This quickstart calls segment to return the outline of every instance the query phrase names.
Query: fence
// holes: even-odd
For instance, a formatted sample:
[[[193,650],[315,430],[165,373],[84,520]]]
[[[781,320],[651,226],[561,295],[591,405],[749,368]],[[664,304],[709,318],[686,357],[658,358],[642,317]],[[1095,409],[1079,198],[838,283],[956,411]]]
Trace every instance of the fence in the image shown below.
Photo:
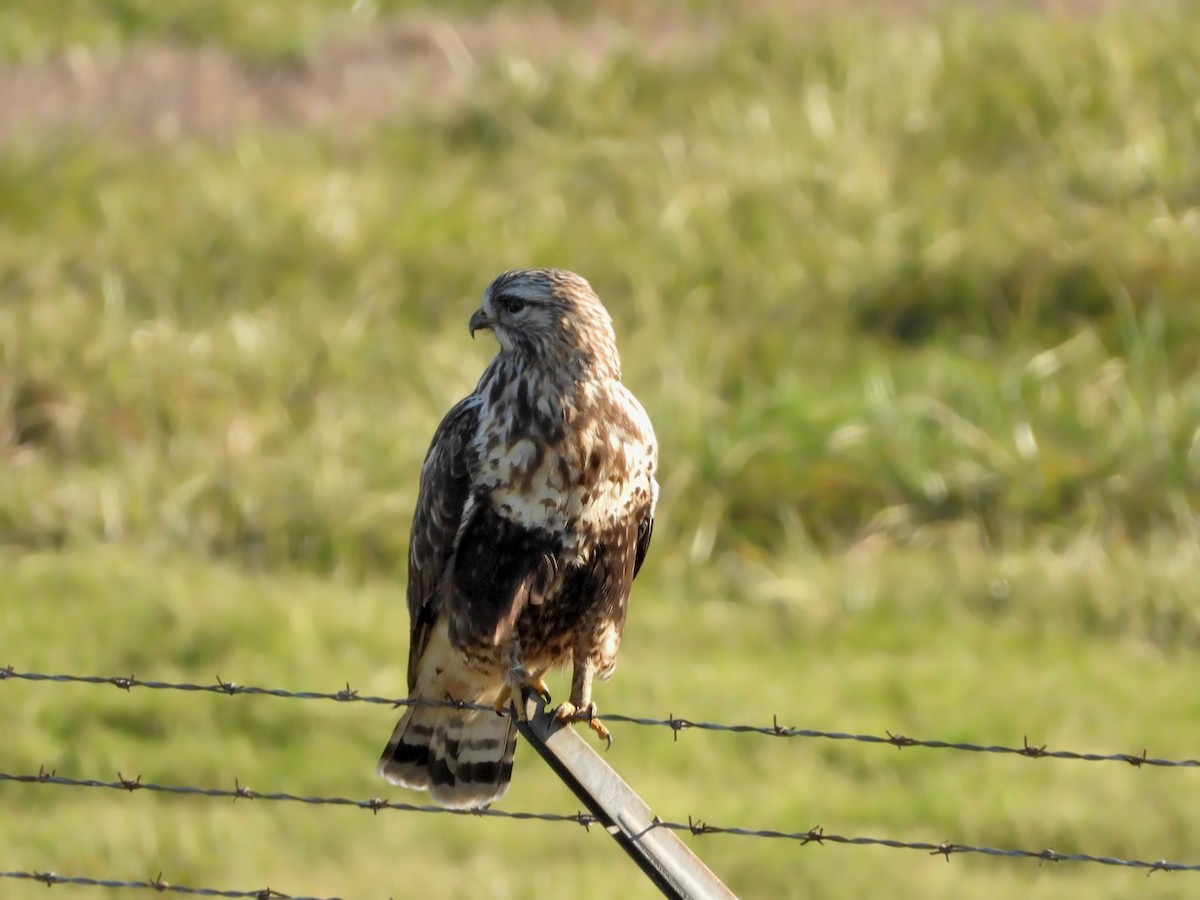
[[[1140,869],[1147,873],[1175,871],[1200,872],[1200,864],[1120,858],[1093,854],[990,847],[945,841],[935,843],[829,833],[818,826],[799,831],[713,824],[698,816],[688,816],[687,822],[650,818],[641,829],[618,826],[618,818],[596,801],[599,794],[611,791],[616,775],[598,774],[589,787],[563,770],[563,759],[575,752],[575,771],[592,765],[591,759],[577,757],[584,742],[570,729],[561,732],[575,742],[566,750],[552,745],[550,719],[539,708],[531,708],[533,727],[523,727],[523,733],[592,811],[572,814],[509,811],[497,809],[455,810],[376,798],[361,799],[258,791],[236,781],[232,787],[154,784],[118,773],[115,780],[77,779],[41,769],[36,773],[0,773],[0,782],[39,786],[190,795],[216,799],[298,803],[361,808],[375,814],[393,812],[565,823],[588,828],[601,824],[634,858],[649,834],[658,832],[702,836],[720,835],[792,841],[800,846],[834,844],[917,851],[949,860],[952,855],[971,854],[1052,862],[1074,862]],[[1147,752],[1102,754],[1050,749],[1024,740],[1020,747],[919,739],[886,731],[884,736],[792,728],[774,716],[770,725],[731,724],[690,720],[669,714],[664,719],[606,713],[605,722],[672,730],[676,739],[681,731],[723,732],[758,735],[768,739],[844,741],[916,749],[1013,755],[1033,760],[1119,763],[1135,767],[1200,768],[1200,760],[1152,758]],[[242,685],[219,678],[211,684],[152,681],[135,678],[18,672],[10,667],[0,670],[1,682],[23,681],[52,685],[68,683],[115,687],[129,693],[135,689],[268,697],[278,699],[380,704],[395,707],[418,704],[462,708],[483,708],[452,701],[411,700],[361,695],[348,685],[334,692],[297,691]],[[160,874],[150,880],[122,880],[59,874],[52,871],[0,871],[0,879],[28,880],[53,885],[76,885],[150,890],[198,896],[334,900],[338,898],[304,898],[268,888],[228,890],[170,884]],[[658,886],[671,896],[710,896],[705,892],[674,891],[659,879]],[[616,802],[628,806],[632,792]],[[653,878],[651,867],[639,860]]]

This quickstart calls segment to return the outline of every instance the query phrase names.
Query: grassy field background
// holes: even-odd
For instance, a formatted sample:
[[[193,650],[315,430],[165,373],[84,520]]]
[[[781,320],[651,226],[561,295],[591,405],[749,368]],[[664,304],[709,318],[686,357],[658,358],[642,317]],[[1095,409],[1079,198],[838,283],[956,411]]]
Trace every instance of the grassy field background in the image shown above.
[[[615,315],[626,375],[659,431],[663,491],[652,553],[635,591],[617,676],[597,692],[600,711],[790,726],[1092,751],[1200,757],[1200,56],[1200,10],[1193,4],[848,4],[835,14],[815,3],[542,4],[32,2],[17,0],[0,15],[0,667],[143,677],[402,696],[408,639],[403,589],[407,532],[420,460],[439,416],[474,384],[494,345],[467,339],[466,321],[490,278],[509,266],[560,265],[586,274]],[[565,826],[0,784],[0,869],[105,877],[343,897],[650,896],[649,886],[603,833]],[[1197,772],[687,732],[615,726],[610,761],[665,819],[1026,848],[1200,864]],[[375,779],[372,767],[395,714],[379,707],[8,682],[0,685],[2,771],[215,786],[420,801]],[[688,839],[731,888],[747,897],[1188,897],[1200,876],[1017,861],[708,836]],[[504,810],[575,812],[580,806],[525,747]],[[3,897],[42,897],[46,887],[7,881]]]

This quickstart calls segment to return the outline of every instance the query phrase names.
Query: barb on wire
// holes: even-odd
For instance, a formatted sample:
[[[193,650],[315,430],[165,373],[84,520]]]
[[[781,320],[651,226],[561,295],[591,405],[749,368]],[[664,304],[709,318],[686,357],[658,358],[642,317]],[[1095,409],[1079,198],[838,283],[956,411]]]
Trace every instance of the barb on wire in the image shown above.
[[[66,876],[53,872],[0,871],[0,878],[27,880],[39,882],[49,887],[62,884],[116,888],[148,889],[160,892],[223,898],[252,898],[256,900],[340,900],[340,898],[322,898],[285,894],[269,887],[251,890],[225,890],[172,884],[164,880],[161,871],[153,880],[135,881],[72,876]]]
[[[251,791],[237,780],[233,789],[158,784],[127,778],[119,773],[116,781],[68,778],[43,768],[37,774],[13,774],[0,772],[0,781],[54,785],[77,788],[98,788],[132,793],[139,790],[237,800],[296,802],[313,805],[355,807],[377,813],[383,810],[462,816],[573,823],[588,829],[601,820],[589,813],[579,812],[572,814],[529,812],[513,812],[488,808],[463,810],[430,805],[417,805],[376,798],[360,800],[350,798],[301,796],[288,793]],[[827,832],[819,826],[800,832],[713,825],[689,815],[686,822],[656,820],[652,826],[702,836],[718,834],[764,839],[793,840],[802,846],[825,843],[864,846],[874,846],[925,852],[932,856],[944,856],[948,861],[951,855],[973,853],[1001,857],[1037,859],[1040,863],[1070,861],[1146,870],[1148,874],[1158,871],[1200,871],[1200,864],[1187,864],[1163,860],[1149,861],[1079,853],[1060,853],[1051,849],[1040,850],[1008,849],[948,842],[914,842],[872,837],[850,837]],[[233,893],[215,896],[283,896]]]
[[[1200,758],[1174,759],[1151,757],[1146,749],[1134,754],[1124,753],[1103,754],[1047,749],[1046,745],[1031,744],[1025,736],[1021,747],[921,739],[887,731],[883,736],[791,727],[781,724],[775,715],[771,725],[728,724],[687,719],[669,714],[665,719],[605,713],[605,723],[618,722],[637,726],[670,728],[677,739],[680,732],[688,730],[749,734],[788,739],[818,739],[894,746],[898,749],[917,748],[1014,755],[1030,759],[1047,759],[1095,762],[1119,762],[1135,767],[1200,768]],[[11,680],[115,686],[127,692],[134,688],[233,695],[256,695],[290,699],[369,703],[392,707],[423,706],[492,711],[492,707],[451,700],[400,699],[360,694],[347,683],[344,688],[335,692],[298,691],[242,685],[217,677],[215,684],[178,683],[137,679],[134,675],[113,677],[17,672],[10,666],[0,669],[0,681]]]

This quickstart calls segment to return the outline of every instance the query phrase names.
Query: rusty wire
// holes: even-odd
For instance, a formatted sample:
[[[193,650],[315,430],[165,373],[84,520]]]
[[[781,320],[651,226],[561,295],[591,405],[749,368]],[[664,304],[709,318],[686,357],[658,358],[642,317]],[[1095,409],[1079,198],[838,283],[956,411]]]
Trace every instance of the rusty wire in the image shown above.
[[[731,724],[693,720],[668,714],[666,718],[641,717],[606,712],[603,717],[606,723],[618,722],[638,726],[671,728],[677,740],[680,732],[689,730],[749,734],[780,738],[805,738],[887,745],[899,748],[945,749],[965,752],[1006,754],[1027,758],[1101,762],[1118,762],[1135,766],[1200,768],[1200,759],[1173,759],[1150,757],[1146,748],[1137,753],[1089,753],[1066,750],[1052,750],[1023,738],[1021,746],[989,745],[939,740],[919,739],[888,731],[883,735],[861,734],[792,727],[780,724],[778,716],[773,716],[771,725]],[[400,707],[414,705],[489,710],[493,708],[457,701],[406,699],[361,695],[349,685],[335,692],[297,691],[244,685],[217,677],[214,684],[198,684],[144,680],[132,676],[87,676],[16,671],[11,666],[0,669],[0,681],[10,680],[114,686],[128,692],[134,688],[233,695],[254,695],[288,699],[364,703]]]
[[[200,896],[228,898],[250,898],[254,900],[340,900],[340,898],[320,898],[286,894],[268,887],[250,890],[226,890],[173,884],[164,880],[161,871],[153,880],[135,881],[60,875],[55,872],[0,871],[0,878],[35,881],[50,887],[64,884],[112,888],[150,889],[160,893],[173,893]]]
[[[208,788],[185,785],[162,785],[142,781],[140,776],[130,779],[119,773],[115,781],[68,778],[42,768],[37,774],[0,773],[0,781],[82,788],[99,788],[133,793],[139,791],[256,801],[295,802],[309,805],[353,807],[373,812],[388,811],[570,823],[589,829],[601,822],[597,817],[585,812],[571,813],[512,812],[494,809],[455,810],[431,805],[417,805],[376,798],[364,799],[304,796],[281,792],[261,792],[253,790],[236,780],[233,788]],[[1049,848],[1038,851],[977,846],[946,841],[936,843],[867,837],[851,837],[826,832],[819,826],[800,832],[713,825],[689,815],[686,822],[655,819],[654,827],[689,833],[695,836],[719,834],[754,838],[791,840],[803,846],[826,843],[922,851],[932,856],[949,857],[960,854],[979,854],[998,857],[1037,859],[1039,863],[1068,861],[1145,870],[1148,875],[1158,871],[1200,871],[1200,864],[1126,859],[1082,853],[1061,853]],[[208,893],[213,896],[251,897],[284,897],[277,893],[212,893],[204,889],[182,889],[186,893]],[[0,873],[0,877],[35,877],[29,873]],[[154,883],[135,883],[128,886],[154,887]],[[79,883],[109,884],[86,880]]]

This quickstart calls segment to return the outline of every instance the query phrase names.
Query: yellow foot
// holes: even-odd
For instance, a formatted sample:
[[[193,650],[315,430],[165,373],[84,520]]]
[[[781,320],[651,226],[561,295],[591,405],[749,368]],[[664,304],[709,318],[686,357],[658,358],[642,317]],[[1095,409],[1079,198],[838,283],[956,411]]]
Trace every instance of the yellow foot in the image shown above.
[[[523,686],[531,689],[540,696],[546,704],[550,703],[551,697],[549,689],[545,682],[544,677],[542,673],[533,673],[528,676],[524,682]]]
[[[525,721],[527,717],[523,696],[524,689],[530,689],[536,692],[546,703],[550,703],[550,694],[542,673],[523,673],[514,673],[518,676],[515,681],[506,680],[493,707],[498,715],[505,714],[508,706],[514,695],[514,683],[517,689],[516,693],[522,702],[513,703],[519,721]]]
[[[585,721],[598,737],[606,742],[606,749],[610,748],[612,743],[611,733],[596,716],[596,708],[594,703],[590,703],[585,707],[581,709],[571,702],[567,701],[559,705],[553,714],[556,720],[563,722]]]

